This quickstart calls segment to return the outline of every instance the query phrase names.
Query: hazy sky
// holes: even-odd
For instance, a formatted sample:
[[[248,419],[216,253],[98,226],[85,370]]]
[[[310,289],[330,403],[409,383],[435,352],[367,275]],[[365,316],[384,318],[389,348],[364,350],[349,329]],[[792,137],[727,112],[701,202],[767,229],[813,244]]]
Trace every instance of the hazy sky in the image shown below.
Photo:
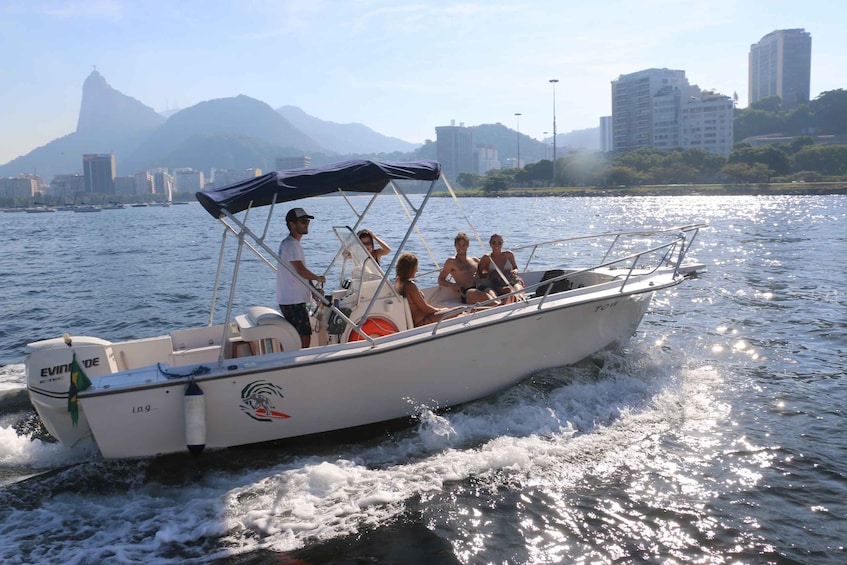
[[[560,79],[555,90],[558,133],[598,126],[599,116],[611,114],[610,83],[620,75],[654,67],[685,70],[689,82],[730,95],[737,91],[740,107],[747,106],[747,56],[750,45],[775,29],[804,28],[812,35],[811,95],[847,86],[847,48],[843,45],[847,5],[841,0],[469,0],[0,0],[0,164],[75,130],[84,80],[95,66],[112,87],[159,111],[188,107],[202,101],[244,94],[273,106],[294,105],[324,121],[361,123],[380,133],[416,143],[435,138],[434,128],[455,121],[469,126],[498,122],[539,140],[552,130],[553,94],[552,78]]]

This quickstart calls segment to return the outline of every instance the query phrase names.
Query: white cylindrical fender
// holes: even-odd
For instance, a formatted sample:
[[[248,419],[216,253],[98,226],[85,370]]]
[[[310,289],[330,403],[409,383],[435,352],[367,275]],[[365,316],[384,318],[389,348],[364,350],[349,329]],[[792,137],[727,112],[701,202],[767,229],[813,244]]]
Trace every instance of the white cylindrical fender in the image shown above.
[[[186,389],[184,397],[184,410],[186,443],[188,450],[191,454],[197,455],[201,453],[205,447],[206,437],[205,397],[201,388],[192,379]]]

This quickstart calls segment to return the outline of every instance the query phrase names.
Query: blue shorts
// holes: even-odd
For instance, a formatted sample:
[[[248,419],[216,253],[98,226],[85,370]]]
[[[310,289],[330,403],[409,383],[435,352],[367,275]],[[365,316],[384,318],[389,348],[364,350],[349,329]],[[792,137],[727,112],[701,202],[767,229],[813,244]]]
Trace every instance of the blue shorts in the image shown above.
[[[299,304],[279,305],[280,310],[286,320],[294,326],[300,336],[310,336],[312,333],[308,310],[304,302]]]

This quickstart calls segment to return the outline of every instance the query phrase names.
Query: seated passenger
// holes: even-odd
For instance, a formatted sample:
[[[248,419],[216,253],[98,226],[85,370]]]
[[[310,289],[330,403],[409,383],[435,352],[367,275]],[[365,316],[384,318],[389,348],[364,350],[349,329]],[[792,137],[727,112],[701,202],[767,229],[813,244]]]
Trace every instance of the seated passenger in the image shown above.
[[[427,303],[424,296],[413,279],[418,269],[418,259],[414,254],[404,253],[397,259],[396,268],[395,290],[408,301],[414,326],[416,327],[436,322],[449,313],[451,309],[437,308]]]
[[[379,266],[382,257],[387,255],[391,252],[391,248],[380,238],[372,231],[367,229],[362,229],[357,234],[362,243]],[[375,243],[379,245],[379,247],[375,247]]]
[[[490,287],[500,296],[524,289],[524,283],[518,274],[516,260],[512,252],[502,249],[504,241],[502,236],[498,234],[493,234],[488,242],[492,249],[491,253],[483,256],[478,265],[478,278],[481,282],[477,287],[486,288]],[[516,301],[516,294],[505,299],[508,304]]]
[[[477,271],[479,261],[474,257],[467,257],[470,240],[466,233],[460,232],[454,237],[454,244],[456,255],[447,259],[439,275],[438,282],[439,286],[450,290],[458,294],[462,304],[473,304],[496,299],[497,295],[492,289],[482,290],[477,287]],[[493,305],[500,304],[496,300]],[[453,278],[452,283],[447,277]]]

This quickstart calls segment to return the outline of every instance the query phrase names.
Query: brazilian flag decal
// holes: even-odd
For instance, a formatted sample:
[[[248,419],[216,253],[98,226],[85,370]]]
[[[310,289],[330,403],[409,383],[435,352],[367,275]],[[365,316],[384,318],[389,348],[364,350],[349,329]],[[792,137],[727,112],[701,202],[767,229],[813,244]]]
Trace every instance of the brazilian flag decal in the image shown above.
[[[71,367],[71,372],[69,389],[68,394],[68,410],[71,414],[73,426],[77,426],[78,422],[78,392],[85,390],[91,386],[91,382],[77,361],[75,352],[74,351]]]

